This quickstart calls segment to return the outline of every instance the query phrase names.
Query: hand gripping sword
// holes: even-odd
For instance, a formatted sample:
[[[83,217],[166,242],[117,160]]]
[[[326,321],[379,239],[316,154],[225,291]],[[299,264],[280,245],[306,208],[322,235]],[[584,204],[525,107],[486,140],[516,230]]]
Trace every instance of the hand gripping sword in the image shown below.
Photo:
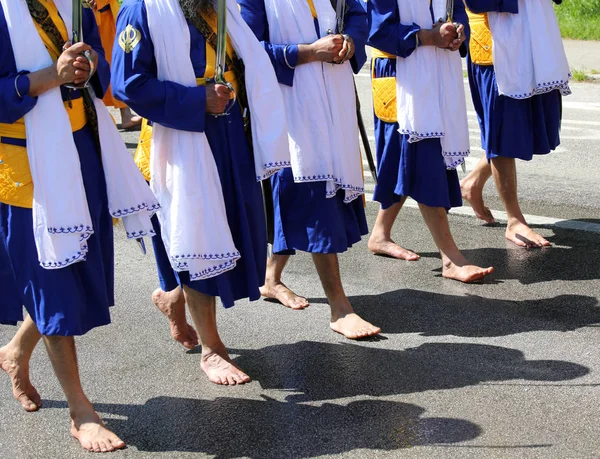
[[[377,171],[364,122],[362,117],[360,100],[357,91],[356,84],[354,84],[357,112],[357,118],[359,131],[365,153],[370,171],[375,184],[377,184]],[[336,21],[338,33],[343,35],[344,25],[344,17],[346,2],[346,0],[337,0],[336,7]],[[344,36],[345,40],[346,36]]]
[[[226,0],[218,0],[217,5],[217,39],[216,58],[214,82],[217,84],[221,84],[227,86],[231,92],[231,99],[224,111],[220,114],[214,116],[228,116],[231,110],[236,101],[236,94],[232,84],[226,81],[224,74],[225,74],[225,70],[227,53],[227,4]]]
[[[85,0],[73,0],[72,3],[72,44],[74,44],[82,41],[83,35],[83,26],[82,22],[83,10],[83,4]],[[79,85],[71,84],[65,86],[70,89],[83,89],[89,87],[89,82],[94,73],[95,69],[94,63],[92,59],[90,51],[86,51],[82,54],[89,60],[90,70],[88,79],[83,83]]]

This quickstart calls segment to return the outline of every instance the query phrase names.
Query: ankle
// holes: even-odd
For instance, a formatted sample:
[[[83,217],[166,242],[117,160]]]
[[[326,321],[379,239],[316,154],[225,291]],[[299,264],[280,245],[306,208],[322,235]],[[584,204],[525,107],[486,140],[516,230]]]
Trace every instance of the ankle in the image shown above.
[[[349,314],[354,313],[354,310],[348,299],[345,296],[344,299],[339,301],[333,302],[330,301],[331,313],[331,320],[334,321],[344,317]]]

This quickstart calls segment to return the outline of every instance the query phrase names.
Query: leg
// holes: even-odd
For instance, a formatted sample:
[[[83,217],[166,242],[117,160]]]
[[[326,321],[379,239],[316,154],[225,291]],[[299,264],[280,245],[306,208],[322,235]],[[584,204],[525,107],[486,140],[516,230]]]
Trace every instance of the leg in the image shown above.
[[[506,238],[518,245],[524,247],[534,247],[551,246],[550,242],[532,230],[527,224],[520,208],[517,191],[517,176],[515,160],[511,158],[498,157],[492,159],[492,170],[498,191],[504,206],[508,215],[508,221],[506,233]]]
[[[137,126],[140,126],[142,122],[142,118],[137,115],[133,115],[129,106],[124,108],[120,108],[121,118],[121,129],[128,130],[126,129],[131,129]]]
[[[263,297],[275,299],[285,306],[292,309],[299,310],[304,309],[309,306],[308,300],[297,295],[288,288],[281,280],[282,273],[290,257],[289,255],[278,255],[274,254],[272,257],[267,259],[267,267],[265,285],[259,289]]]
[[[482,268],[471,264],[462,254],[457,247],[450,231],[447,215],[445,209],[437,207],[431,207],[420,204],[419,206],[426,223],[442,256],[443,268],[443,277],[458,280],[466,283],[476,281],[481,279],[493,272],[493,268]]]
[[[31,384],[29,374],[29,364],[31,356],[35,347],[41,338],[41,335],[29,314],[11,341],[5,346],[0,349],[0,368],[6,372],[11,379],[14,397],[22,406],[27,411],[37,411],[41,405],[41,398],[36,390]]]
[[[202,354],[201,367],[212,383],[227,385],[243,384],[250,381],[249,377],[233,363],[218,333],[216,318],[216,298],[201,293],[187,286],[184,286],[185,297],[190,313],[198,331],[202,348]]]
[[[488,223],[494,223],[495,220],[489,208],[485,206],[482,195],[484,186],[492,174],[491,167],[486,158],[487,157],[483,157],[472,171],[461,182],[462,197],[470,204],[478,218]]]
[[[107,452],[125,448],[125,443],[112,432],[106,428],[83,391],[79,376],[77,359],[74,338],[61,336],[44,336],[44,341],[56,375],[66,396],[72,420],[71,434],[78,439],[84,449],[95,452]]]
[[[185,300],[182,288],[178,287],[171,291],[166,292],[159,288],[154,291],[152,295],[153,302],[156,306],[168,319],[170,324],[171,334],[174,339],[188,349],[194,349],[198,344],[198,336],[194,328],[188,324],[186,317],[185,304]]]
[[[343,289],[340,274],[337,254],[313,254],[313,259],[331,308],[331,318],[330,327],[335,331],[350,339],[358,339],[376,335],[380,333],[381,329],[360,318],[354,311]]]
[[[384,255],[399,259],[410,261],[416,261],[421,257],[413,252],[402,247],[394,242],[391,238],[391,230],[402,207],[406,201],[406,197],[402,197],[401,201],[393,205],[387,209],[380,209],[371,235],[368,242],[368,247],[371,252],[378,255]]]

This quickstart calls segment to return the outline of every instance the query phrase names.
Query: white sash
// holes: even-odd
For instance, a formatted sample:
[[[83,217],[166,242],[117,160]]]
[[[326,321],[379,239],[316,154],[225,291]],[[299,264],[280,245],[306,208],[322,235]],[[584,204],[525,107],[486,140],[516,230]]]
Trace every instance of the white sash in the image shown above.
[[[518,0],[519,14],[489,12],[488,17],[493,39],[493,61],[499,93],[515,99],[525,99],[557,89],[564,95],[569,95],[571,91],[569,85],[570,72],[552,0]]]
[[[326,181],[326,197],[334,197],[339,189],[345,190],[345,202],[349,202],[364,193],[364,181],[362,173],[353,76],[350,61],[341,65],[314,62],[298,66],[294,72],[293,86],[280,85],[283,95],[288,122],[292,169],[295,182]],[[270,40],[275,43],[312,43],[318,39],[313,18],[306,0],[265,0],[265,4],[269,28]],[[321,36],[326,36],[328,29],[335,30],[336,16],[329,0],[314,0]]]
[[[87,240],[94,233],[83,182],[78,152],[75,145],[68,115],[63,104],[60,88],[54,88],[39,96],[36,105],[25,117],[27,151],[34,187],[33,210],[33,228],[40,265],[48,269],[57,269],[85,259],[87,252]],[[113,217],[122,218],[128,237],[133,238],[154,234],[150,219],[158,205],[123,142],[108,111],[102,102],[91,92],[98,117],[102,162],[107,189],[109,210]],[[25,0],[0,0],[8,26],[17,69],[34,72],[52,65],[52,60],[41,39],[31,16]],[[72,2],[68,0],[54,0],[68,31],[72,30]]]
[[[158,215],[161,225],[163,241],[173,268],[178,271],[189,271],[190,280],[207,279],[234,268],[240,255],[234,244],[228,223],[219,175],[208,141],[204,133],[175,130],[155,123],[151,145],[151,187],[161,205]],[[290,165],[286,122],[282,98],[269,57],[241,17],[235,0],[227,0],[228,32],[235,50],[245,64],[245,74],[252,126],[256,179],[264,179],[279,169]],[[187,86],[196,86],[196,79],[190,57],[191,40],[187,23],[177,0],[145,0],[149,29],[154,48],[159,80],[175,82]]]
[[[462,163],[470,151],[466,103],[461,58],[459,53],[428,46],[423,46],[416,49],[409,57],[396,59],[397,107],[399,132],[404,135],[408,135],[411,143],[430,138],[437,138],[441,139],[442,153],[447,169],[453,169]],[[432,18],[428,2],[420,0],[398,0],[401,22],[407,24],[414,23],[425,29],[432,28]],[[434,1],[434,18],[445,17],[445,2]]]

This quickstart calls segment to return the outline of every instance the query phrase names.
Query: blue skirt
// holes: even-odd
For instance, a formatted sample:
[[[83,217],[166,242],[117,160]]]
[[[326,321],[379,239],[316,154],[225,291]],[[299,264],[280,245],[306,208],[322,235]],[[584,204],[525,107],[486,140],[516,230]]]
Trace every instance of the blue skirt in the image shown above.
[[[498,156],[525,160],[529,161],[536,155],[543,155],[555,150],[560,143],[560,131],[562,111],[562,97],[558,89],[554,91],[527,99],[519,100],[499,95],[493,66],[484,66],[473,64],[469,59],[468,64],[470,88],[475,109],[477,113],[481,130],[481,137],[482,147],[486,152],[488,160]]]
[[[374,115],[378,181],[374,193],[374,200],[380,203],[382,208],[386,209],[400,201],[402,197],[410,197],[422,204],[432,207],[442,207],[448,209],[462,206],[462,200],[458,175],[456,170],[450,170],[446,168],[439,139],[427,139],[414,143],[408,143],[408,135],[401,135],[398,131],[398,123],[389,123],[382,121]],[[396,59],[378,58],[374,62],[375,77],[396,77]]]
[[[339,190],[335,197],[326,198],[326,182],[294,183],[292,169],[287,168],[280,171],[272,177],[274,212],[274,238],[273,249],[274,253],[284,255],[294,255],[296,250],[313,253],[343,253],[354,244],[360,241],[362,236],[368,234],[368,227],[365,214],[363,199],[359,198],[344,204],[345,191]]]
[[[0,323],[12,324],[23,319],[22,310],[23,304],[43,335],[75,336],[84,334],[94,328],[110,323],[109,307],[114,304],[114,253],[112,219],[109,213],[105,182],[101,161],[90,129],[86,127],[73,134],[79,154],[84,185],[95,234],[88,239],[88,252],[86,260],[60,269],[46,270],[40,266],[33,233],[32,210],[0,203],[0,241],[3,246],[4,255],[0,255],[3,300],[0,304]],[[4,296],[5,281],[11,281],[6,291],[13,292],[13,301],[7,301],[10,296]]]
[[[267,251],[267,240],[262,189],[256,179],[253,154],[247,140],[240,111],[234,108],[228,117],[216,117],[207,115],[205,131],[217,166],[223,193],[229,227],[232,233],[234,243],[241,255],[234,269],[207,280],[190,281],[188,272],[174,272],[169,261],[164,245],[160,236],[160,228],[157,217],[152,220],[157,236],[153,237],[153,245],[161,288],[166,291],[172,290],[179,285],[186,285],[201,293],[220,298],[225,308],[232,307],[236,300],[247,298],[254,301],[261,297],[259,289],[265,282]]]

